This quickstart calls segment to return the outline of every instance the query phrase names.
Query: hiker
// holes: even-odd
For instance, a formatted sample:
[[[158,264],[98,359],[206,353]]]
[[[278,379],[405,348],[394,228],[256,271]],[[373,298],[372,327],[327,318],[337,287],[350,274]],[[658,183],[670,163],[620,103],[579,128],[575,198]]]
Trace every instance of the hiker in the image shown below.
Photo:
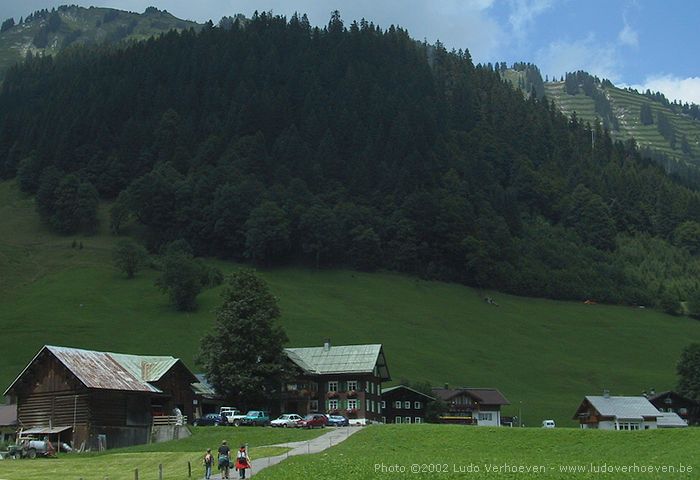
[[[227,444],[227,440],[224,440],[218,450],[218,468],[221,472],[221,479],[229,479],[230,465],[230,448]]]
[[[206,453],[203,459],[203,464],[205,468],[205,479],[209,480],[211,478],[213,462],[213,457],[211,453],[211,448],[207,448]]]
[[[245,479],[246,469],[251,468],[251,461],[249,456],[245,445],[241,445],[237,453],[235,468],[239,473],[239,479]]]

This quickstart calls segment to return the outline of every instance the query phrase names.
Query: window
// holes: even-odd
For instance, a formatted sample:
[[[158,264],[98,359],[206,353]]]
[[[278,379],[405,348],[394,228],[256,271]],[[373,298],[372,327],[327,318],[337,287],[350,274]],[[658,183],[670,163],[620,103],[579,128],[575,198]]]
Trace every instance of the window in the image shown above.
[[[422,422],[422,418],[420,417],[415,417],[414,419],[414,423],[417,424],[423,423]]]
[[[396,416],[395,419],[395,423],[397,424],[401,424],[402,422],[402,417],[398,416]]]
[[[480,412],[478,415],[478,420],[481,421],[492,421],[493,419],[493,414],[489,412],[490,413],[486,413]]]
[[[386,408],[386,403],[385,401],[381,401],[381,406],[382,410]]]
[[[395,405],[394,405],[396,409],[401,409],[402,407],[402,402],[400,400],[396,400],[398,401],[395,401]]]
[[[369,400],[365,403],[367,404],[367,408],[369,412],[373,412],[373,402],[370,400]]]
[[[408,417],[408,416],[404,418],[404,423],[410,424],[411,422],[411,417]]]
[[[353,390],[357,391],[358,383],[356,380],[352,380],[347,382],[347,389],[348,391]]]
[[[318,411],[318,400],[311,400],[310,403],[310,410],[313,411]]]
[[[688,411],[688,409],[684,407],[681,407],[678,413],[681,415],[687,415]]]
[[[414,404],[414,409],[421,409],[422,407],[422,406],[421,402],[417,401],[415,401]]]
[[[386,417],[384,416],[382,416],[382,423],[385,424],[386,424]]]
[[[336,399],[331,399],[328,404],[329,406],[329,410],[333,411],[338,409],[338,400]]]
[[[404,404],[404,408],[406,409],[410,409],[411,407],[411,402],[409,401],[405,401]]]
[[[348,399],[347,402],[347,407],[349,410],[356,409],[357,409],[358,405],[357,400],[355,399]]]
[[[338,390],[338,381],[329,381],[328,384],[328,391],[331,392],[337,392]]]

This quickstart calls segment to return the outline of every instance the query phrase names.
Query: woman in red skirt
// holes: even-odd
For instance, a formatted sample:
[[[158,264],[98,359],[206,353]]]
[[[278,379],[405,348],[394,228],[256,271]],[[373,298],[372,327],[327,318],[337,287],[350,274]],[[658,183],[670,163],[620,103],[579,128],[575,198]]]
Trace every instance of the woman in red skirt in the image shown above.
[[[241,445],[237,453],[235,467],[239,474],[239,479],[245,479],[246,469],[251,468],[251,461],[249,456],[245,445]]]

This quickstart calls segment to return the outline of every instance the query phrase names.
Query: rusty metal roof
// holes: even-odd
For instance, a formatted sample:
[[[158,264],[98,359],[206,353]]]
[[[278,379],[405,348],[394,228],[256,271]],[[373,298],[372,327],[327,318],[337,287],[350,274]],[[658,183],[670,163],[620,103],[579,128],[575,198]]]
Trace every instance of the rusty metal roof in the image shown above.
[[[55,346],[44,346],[12,384],[5,393],[9,392],[26,371],[44,351],[48,351],[81,381],[87,388],[161,393],[160,389],[149,383],[157,381],[175,365],[180,360],[169,356],[144,356],[114,353]]]

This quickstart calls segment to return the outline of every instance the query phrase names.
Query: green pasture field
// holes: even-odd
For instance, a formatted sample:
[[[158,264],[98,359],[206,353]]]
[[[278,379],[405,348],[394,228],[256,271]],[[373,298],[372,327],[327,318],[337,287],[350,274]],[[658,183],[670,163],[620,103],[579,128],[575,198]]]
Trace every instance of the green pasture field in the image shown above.
[[[251,458],[260,458],[281,455],[290,449],[268,445],[308,440],[326,432],[321,430],[289,429],[278,429],[258,427],[190,427],[194,435],[182,440],[111,450],[104,453],[72,454],[61,454],[55,459],[38,458],[34,460],[0,460],[0,480],[43,480],[47,478],[59,480],[103,480],[107,477],[111,480],[134,480],[134,469],[139,469],[139,480],[158,480],[159,464],[163,464],[163,478],[168,480],[177,479],[187,479],[189,461],[192,468],[194,479],[203,477],[202,458],[208,447],[215,451],[224,439],[234,448],[243,443],[248,444]]]
[[[419,425],[385,425],[369,427],[328,451],[315,455],[294,457],[262,471],[255,477],[259,480],[345,479],[368,478],[381,480],[418,478],[443,479],[625,479],[672,480],[698,478],[700,474],[700,458],[697,454],[697,445],[700,440],[700,429],[629,431],[602,431],[596,430],[475,427],[423,424]]]
[[[559,426],[575,426],[572,417],[583,396],[610,390],[612,394],[638,394],[653,387],[658,391],[676,387],[675,367],[683,347],[700,339],[700,322],[684,317],[672,317],[650,309],[554,301],[481,291],[454,284],[428,281],[391,273],[361,273],[345,270],[318,270],[293,267],[260,271],[281,303],[281,322],[289,337],[289,346],[316,346],[329,336],[334,344],[383,343],[393,384],[405,379],[440,386],[498,387],[512,404],[504,408],[504,415],[520,415],[526,426],[539,426],[543,419],[554,418]],[[222,286],[205,291],[198,297],[199,309],[193,313],[178,313],[154,285],[158,272],[148,268],[129,281],[111,265],[111,250],[118,238],[107,234],[104,210],[102,231],[92,236],[57,236],[41,225],[34,211],[33,200],[18,191],[15,182],[0,182],[0,385],[4,390],[44,344],[139,354],[172,355],[183,359],[195,372],[199,371],[194,361],[203,333],[212,328]],[[210,259],[227,273],[241,266]],[[484,302],[485,295],[496,299],[498,307]],[[73,240],[84,247],[72,248]]]

